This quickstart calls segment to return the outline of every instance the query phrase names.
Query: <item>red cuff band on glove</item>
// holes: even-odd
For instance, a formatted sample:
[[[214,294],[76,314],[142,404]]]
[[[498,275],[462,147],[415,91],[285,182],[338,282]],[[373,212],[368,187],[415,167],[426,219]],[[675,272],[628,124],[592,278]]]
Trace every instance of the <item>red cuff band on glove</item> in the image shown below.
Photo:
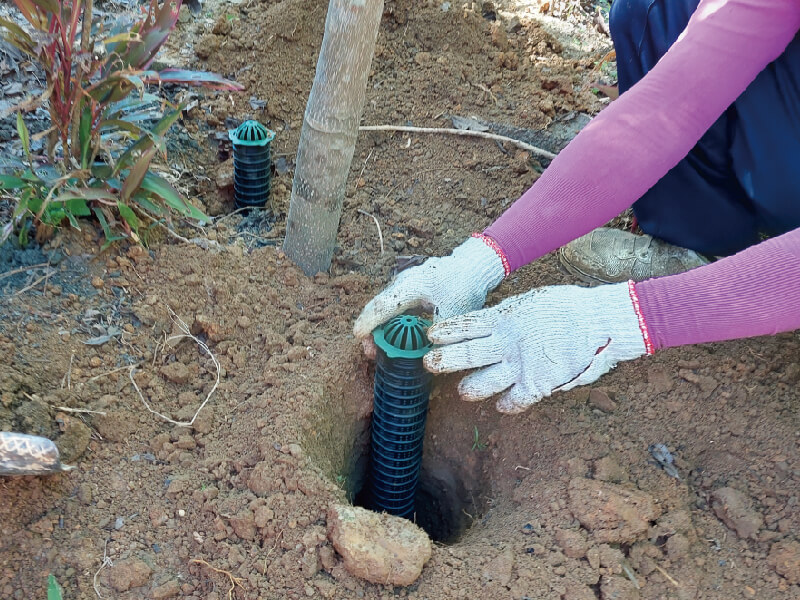
[[[655,348],[650,336],[644,316],[641,310],[640,301],[636,290],[634,281],[629,281],[628,284],[629,293],[642,335],[647,354],[651,355],[655,353]]]
[[[496,241],[485,234],[479,233],[472,233],[471,237],[479,239],[496,253],[500,259],[504,270],[504,275],[507,277],[511,272],[510,264],[507,257],[504,252]]]

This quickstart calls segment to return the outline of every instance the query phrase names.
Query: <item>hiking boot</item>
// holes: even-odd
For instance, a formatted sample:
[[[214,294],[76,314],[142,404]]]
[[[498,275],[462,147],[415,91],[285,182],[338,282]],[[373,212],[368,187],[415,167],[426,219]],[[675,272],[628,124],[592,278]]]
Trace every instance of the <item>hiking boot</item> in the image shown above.
[[[601,227],[571,242],[559,250],[559,262],[567,272],[584,282],[593,285],[622,282],[630,280],[640,281],[655,277],[670,275],[686,271],[710,263],[695,251],[673,245],[648,235],[639,235],[616,229]]]

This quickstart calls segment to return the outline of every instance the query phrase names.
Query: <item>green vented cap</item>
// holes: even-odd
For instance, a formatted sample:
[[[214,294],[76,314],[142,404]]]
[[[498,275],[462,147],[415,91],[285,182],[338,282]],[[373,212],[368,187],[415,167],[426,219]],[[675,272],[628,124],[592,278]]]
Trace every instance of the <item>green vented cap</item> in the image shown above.
[[[229,138],[235,145],[254,146],[264,146],[273,140],[276,133],[268,129],[255,120],[247,120],[234,130],[229,130]]]
[[[373,338],[377,346],[390,358],[420,358],[426,354],[432,346],[425,333],[432,323],[430,321],[411,315],[402,315],[392,319],[382,326],[377,328],[373,332]]]

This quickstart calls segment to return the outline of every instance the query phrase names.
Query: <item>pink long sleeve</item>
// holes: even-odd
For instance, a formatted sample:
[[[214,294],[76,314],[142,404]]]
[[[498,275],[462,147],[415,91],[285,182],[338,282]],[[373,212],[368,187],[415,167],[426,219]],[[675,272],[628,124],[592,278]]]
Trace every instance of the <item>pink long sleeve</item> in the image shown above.
[[[709,342],[771,334],[800,328],[800,228],[706,266],[680,274],[636,283],[635,287],[648,331],[656,349],[687,344]]]
[[[538,181],[485,232],[499,244],[514,270],[603,224],[631,205],[685,156],[713,123],[742,92],[763,68],[781,54],[800,28],[800,0],[702,0],[682,36],[646,76],[596,117],[556,158]]]

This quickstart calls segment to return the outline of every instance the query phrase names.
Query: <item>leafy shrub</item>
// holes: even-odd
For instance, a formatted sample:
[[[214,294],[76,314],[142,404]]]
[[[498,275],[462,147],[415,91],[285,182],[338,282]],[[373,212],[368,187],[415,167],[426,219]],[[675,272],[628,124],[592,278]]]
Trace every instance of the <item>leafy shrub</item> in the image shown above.
[[[164,135],[181,114],[183,106],[172,107],[149,130],[145,125],[149,107],[155,102],[167,103],[149,91],[148,84],[174,83],[223,90],[242,90],[240,85],[211,73],[175,69],[151,70],[150,66],[177,23],[182,0],[151,1],[144,17],[127,27],[118,26],[103,37],[102,27],[94,37],[91,33],[92,0],[12,0],[33,31],[29,33],[11,21],[0,18],[0,32],[4,39],[37,62],[46,76],[46,89],[40,98],[17,105],[17,130],[25,153],[26,167],[13,174],[0,175],[0,192],[12,190],[17,198],[12,220],[0,230],[0,244],[19,226],[21,241],[25,238],[29,221],[46,226],[58,226],[66,220],[77,228],[77,217],[96,215],[109,242],[127,236],[137,240],[141,213],[161,220],[172,210],[184,217],[205,220],[205,215],[187,201],[167,181],[149,169],[157,154],[166,155]],[[34,156],[31,151],[31,138],[20,113],[46,102],[52,126],[47,130],[47,156]]]

